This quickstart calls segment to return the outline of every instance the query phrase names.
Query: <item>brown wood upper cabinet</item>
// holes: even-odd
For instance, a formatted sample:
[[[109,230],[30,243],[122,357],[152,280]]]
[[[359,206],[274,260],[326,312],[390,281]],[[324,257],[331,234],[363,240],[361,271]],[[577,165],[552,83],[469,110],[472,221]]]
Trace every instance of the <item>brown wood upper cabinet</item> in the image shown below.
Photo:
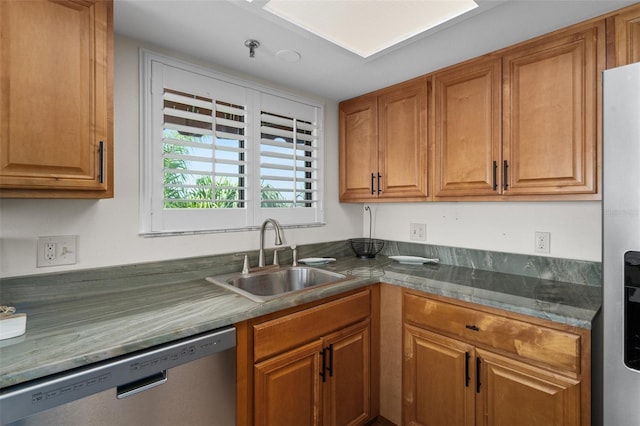
[[[113,198],[113,60],[113,0],[97,1],[41,1],[0,1],[0,197],[39,198]]]
[[[637,62],[640,62],[640,3],[624,9],[608,19],[607,24],[609,43],[614,43],[613,56],[613,62],[608,64],[608,67],[612,67],[621,66]]]
[[[601,74],[605,65],[605,30],[603,21],[597,21],[586,25],[573,27],[568,31],[556,33],[506,52],[503,57],[503,153],[506,164],[503,168],[503,193],[508,195],[569,194],[595,194],[598,188],[597,181],[598,152],[600,133]]]
[[[424,200],[428,197],[427,158],[427,77],[422,77],[386,89],[340,103],[340,201],[417,201]]]
[[[502,173],[502,159],[501,58],[492,56],[449,68],[433,75],[434,121],[435,132],[434,169],[434,197],[450,197],[476,195],[493,195],[502,191],[498,188]]]
[[[433,76],[434,96],[434,198],[443,200],[461,197],[477,196],[486,199],[499,197],[542,198],[553,197],[589,199],[597,197],[599,128],[600,74],[604,67],[605,38],[604,21],[598,21],[551,34],[511,48],[437,72]]]

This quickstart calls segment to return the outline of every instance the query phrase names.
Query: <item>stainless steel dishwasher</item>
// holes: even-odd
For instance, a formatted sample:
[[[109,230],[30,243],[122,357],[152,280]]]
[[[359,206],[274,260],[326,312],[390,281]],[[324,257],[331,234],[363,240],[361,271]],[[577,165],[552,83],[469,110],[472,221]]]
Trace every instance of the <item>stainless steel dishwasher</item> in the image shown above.
[[[35,425],[57,426],[96,425],[124,426],[135,425],[188,425],[233,426],[235,422],[235,351],[236,339],[235,328],[230,327],[205,333],[66,372],[0,390],[0,417],[2,425],[20,426]]]

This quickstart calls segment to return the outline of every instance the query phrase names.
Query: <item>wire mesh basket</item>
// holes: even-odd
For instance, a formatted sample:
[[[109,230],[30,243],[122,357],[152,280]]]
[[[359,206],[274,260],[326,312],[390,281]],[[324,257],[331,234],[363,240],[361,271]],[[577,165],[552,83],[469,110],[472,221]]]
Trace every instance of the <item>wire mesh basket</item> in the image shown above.
[[[374,258],[381,251],[384,246],[384,240],[368,238],[356,238],[354,239],[349,239],[348,241],[351,248],[358,257],[363,258]]]

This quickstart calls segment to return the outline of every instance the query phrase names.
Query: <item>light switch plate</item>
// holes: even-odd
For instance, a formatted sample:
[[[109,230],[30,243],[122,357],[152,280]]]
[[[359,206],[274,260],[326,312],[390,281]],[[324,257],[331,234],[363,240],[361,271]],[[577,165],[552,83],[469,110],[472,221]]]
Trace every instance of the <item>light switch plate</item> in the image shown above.
[[[417,241],[426,241],[426,224],[420,223],[411,223],[410,226],[410,240]]]

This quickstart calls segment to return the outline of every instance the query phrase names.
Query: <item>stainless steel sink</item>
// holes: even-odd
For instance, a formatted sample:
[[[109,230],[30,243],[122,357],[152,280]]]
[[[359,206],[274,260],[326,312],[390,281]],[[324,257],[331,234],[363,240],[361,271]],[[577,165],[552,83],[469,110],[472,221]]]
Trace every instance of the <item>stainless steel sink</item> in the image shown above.
[[[287,266],[274,269],[270,268],[246,274],[234,273],[211,277],[207,277],[207,280],[256,301],[261,302],[276,298],[284,295],[302,291],[315,287],[338,282],[347,279],[347,276],[342,274],[315,268],[303,266]]]

